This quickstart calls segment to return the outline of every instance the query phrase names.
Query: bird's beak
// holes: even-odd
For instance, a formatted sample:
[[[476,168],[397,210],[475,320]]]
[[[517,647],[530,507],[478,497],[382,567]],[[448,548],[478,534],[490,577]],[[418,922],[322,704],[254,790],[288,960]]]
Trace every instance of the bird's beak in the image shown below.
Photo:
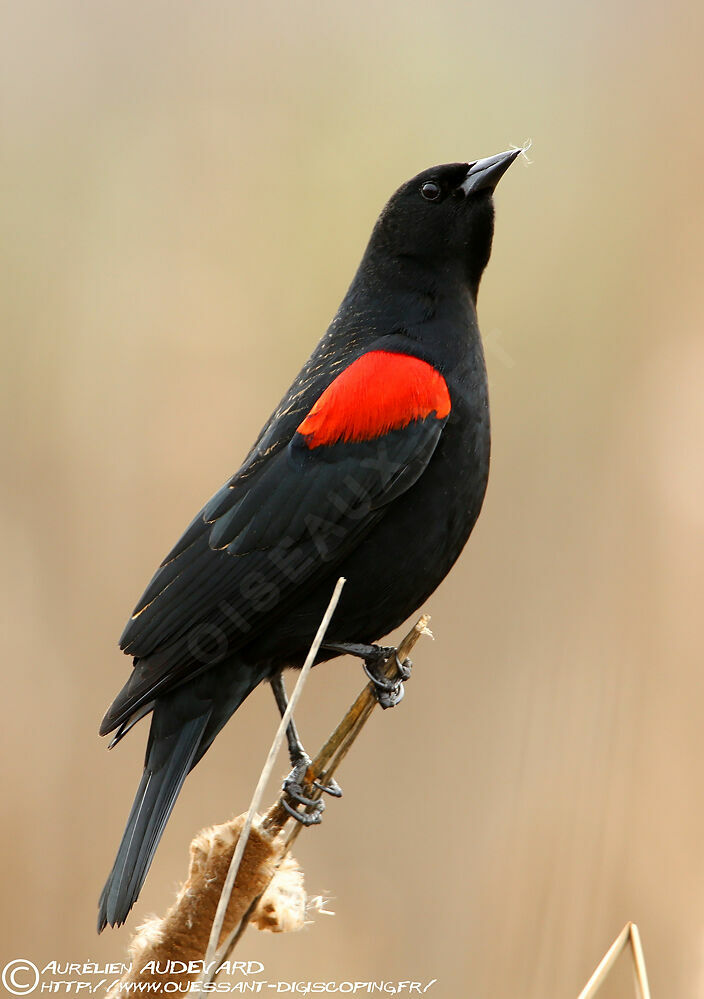
[[[512,149],[478,161],[471,164],[464,180],[458,189],[463,191],[465,195],[486,189],[493,191],[502,176],[521,151],[520,149]]]

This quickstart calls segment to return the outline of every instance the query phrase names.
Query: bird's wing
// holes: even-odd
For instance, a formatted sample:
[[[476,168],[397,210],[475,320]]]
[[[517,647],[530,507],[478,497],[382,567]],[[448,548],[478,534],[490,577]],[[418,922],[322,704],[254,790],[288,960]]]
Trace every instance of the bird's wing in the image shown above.
[[[322,567],[328,573],[383,514],[389,503],[415,483],[430,461],[451,408],[450,395],[442,375],[426,362],[406,354],[372,351],[362,355],[333,380],[300,423],[290,442],[250,474],[236,474],[202,509],[159,568],[139,602],[120,639],[121,648],[138,659],[142,680],[132,687],[129,703],[120,705],[119,718],[109,711],[111,728],[163,689],[173,686],[245,644],[264,627],[273,608],[281,608],[294,599]]]

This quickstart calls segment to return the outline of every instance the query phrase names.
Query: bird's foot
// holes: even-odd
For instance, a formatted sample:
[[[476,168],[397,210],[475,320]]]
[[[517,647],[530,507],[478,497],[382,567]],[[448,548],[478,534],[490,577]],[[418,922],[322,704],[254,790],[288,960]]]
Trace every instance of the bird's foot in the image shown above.
[[[402,701],[405,693],[404,682],[410,678],[412,670],[412,663],[409,658],[401,662],[395,649],[379,648],[378,654],[364,658],[363,663],[364,672],[373,684],[375,696],[382,709],[394,707]],[[397,668],[397,675],[395,679],[389,679],[382,673],[380,668],[388,658],[390,654],[394,655]]]
[[[377,701],[383,709],[394,707],[404,698],[404,682],[410,678],[412,667],[411,659],[406,659],[401,663],[396,648],[352,643],[327,643],[324,647],[335,651],[352,655],[362,659],[364,671],[373,684]],[[395,679],[388,679],[384,674],[383,669],[386,662],[393,654],[397,667],[397,675]]]
[[[319,824],[322,820],[322,814],[325,809],[325,802],[320,799],[315,799],[306,794],[307,788],[314,787],[323,792],[335,797],[342,797],[342,790],[337,782],[333,778],[326,784],[316,781],[310,782],[305,778],[312,759],[306,755],[299,757],[290,773],[283,782],[284,795],[281,799],[281,803],[286,811],[294,818],[304,826]],[[298,810],[298,805],[302,806],[303,810]]]

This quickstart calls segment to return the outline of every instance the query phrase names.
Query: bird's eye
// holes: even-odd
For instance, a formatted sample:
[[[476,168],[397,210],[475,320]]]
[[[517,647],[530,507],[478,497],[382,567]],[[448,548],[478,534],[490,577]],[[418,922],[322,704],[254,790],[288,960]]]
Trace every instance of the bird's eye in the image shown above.
[[[421,188],[421,194],[426,200],[435,201],[440,197],[441,191],[440,185],[433,181],[426,181]]]

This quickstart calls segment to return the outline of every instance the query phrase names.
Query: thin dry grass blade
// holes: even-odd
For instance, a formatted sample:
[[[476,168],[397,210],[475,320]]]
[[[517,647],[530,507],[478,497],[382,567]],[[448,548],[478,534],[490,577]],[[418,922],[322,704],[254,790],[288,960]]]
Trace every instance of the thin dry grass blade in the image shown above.
[[[577,999],[593,999],[607,978],[616,961],[626,946],[630,941],[633,959],[635,982],[638,999],[651,999],[643,951],[638,929],[635,923],[629,922],[624,927],[602,959]]]
[[[214,962],[227,909],[242,857],[244,853],[254,817],[259,809],[265,788],[271,775],[279,750],[284,740],[288,725],[339,599],[345,578],[339,577],[326,611],[312,644],[307,657],[276,733],[253,795],[242,832],[237,842],[223,888],[211,931],[204,963],[206,968]],[[199,995],[203,996],[206,977],[205,972],[200,983],[201,987]],[[223,946],[227,946],[227,939]]]
[[[634,923],[630,923],[630,936],[635,968],[634,969],[636,985],[637,985],[641,999],[651,999],[646,967],[642,945],[637,925]]]

